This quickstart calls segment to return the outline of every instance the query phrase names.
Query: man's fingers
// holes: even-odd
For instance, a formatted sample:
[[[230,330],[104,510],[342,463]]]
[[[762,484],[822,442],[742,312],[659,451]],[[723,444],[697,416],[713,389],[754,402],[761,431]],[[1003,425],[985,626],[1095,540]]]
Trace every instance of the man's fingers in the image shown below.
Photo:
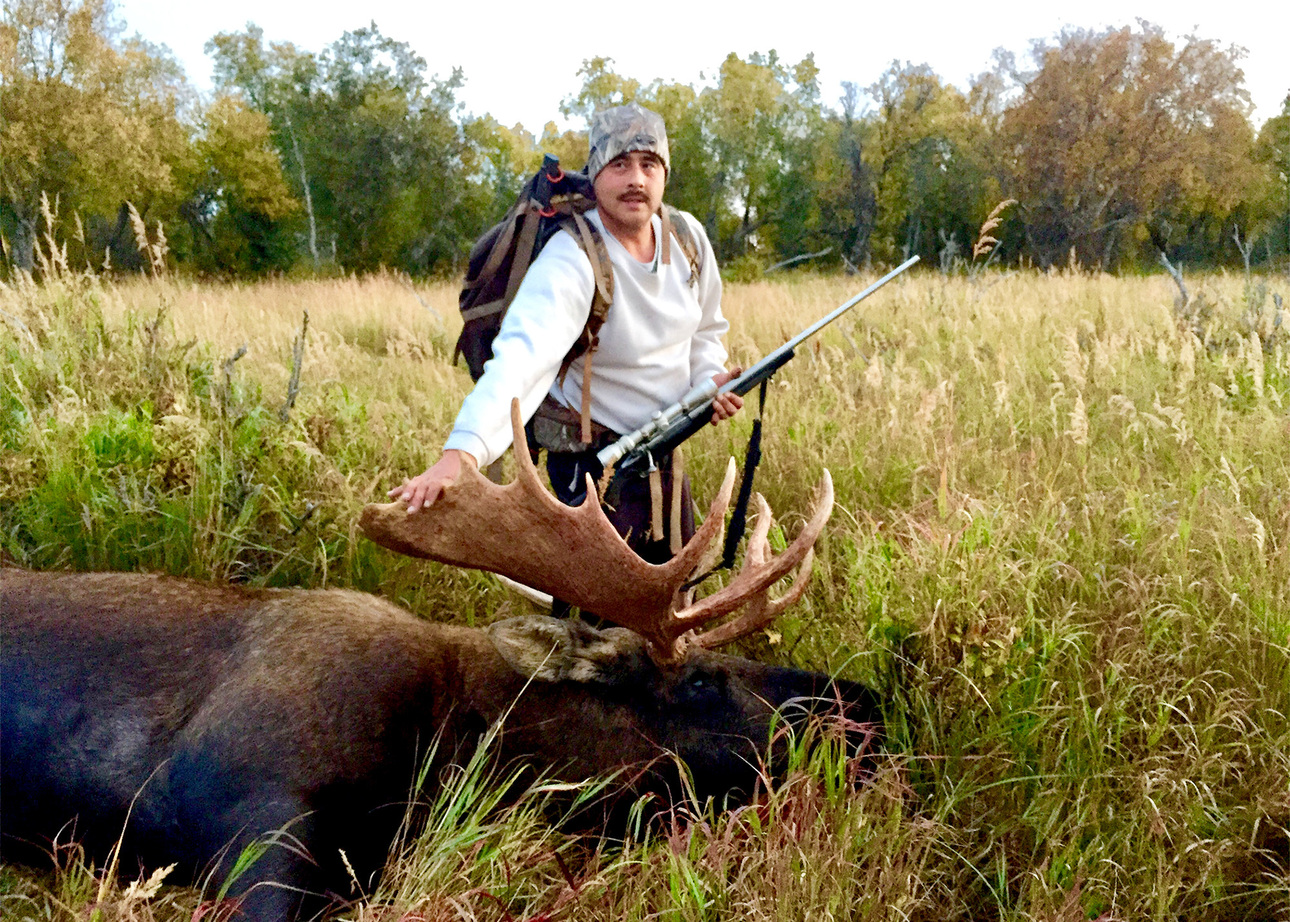
[[[435,501],[442,492],[442,485],[438,484],[431,484],[426,487],[423,492],[421,498],[420,509],[429,508]]]
[[[426,498],[427,487],[419,478],[408,482],[398,500],[407,503],[407,513],[413,513],[422,508]]]
[[[414,513],[431,506],[443,493],[445,484],[442,480],[431,478],[424,479],[420,477],[410,483],[410,485],[398,499],[408,503],[407,513]]]

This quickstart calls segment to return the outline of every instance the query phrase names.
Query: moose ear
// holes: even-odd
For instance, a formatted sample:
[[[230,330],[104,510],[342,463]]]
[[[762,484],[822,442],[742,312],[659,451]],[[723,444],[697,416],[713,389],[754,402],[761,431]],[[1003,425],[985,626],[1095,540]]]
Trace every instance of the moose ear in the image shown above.
[[[564,681],[608,685],[624,681],[642,667],[643,645],[638,637],[630,631],[620,628],[597,630],[578,620],[562,620],[545,616],[523,616],[500,621],[488,627],[486,633],[503,660],[518,673],[535,681],[552,682]]]

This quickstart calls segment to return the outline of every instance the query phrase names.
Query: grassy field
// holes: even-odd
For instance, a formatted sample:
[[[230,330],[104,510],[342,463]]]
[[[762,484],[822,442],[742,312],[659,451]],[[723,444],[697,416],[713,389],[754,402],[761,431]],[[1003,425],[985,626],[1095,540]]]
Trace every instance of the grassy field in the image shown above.
[[[831,469],[839,498],[806,599],[743,649],[746,655],[866,680],[886,695],[889,756],[872,784],[853,789],[837,747],[803,748],[788,782],[755,809],[691,817],[618,848],[559,835],[540,821],[540,793],[497,811],[484,768],[445,787],[436,822],[396,863],[380,893],[361,895],[345,919],[776,919],[1151,920],[1290,919],[1290,332],[1274,296],[1290,284],[1228,275],[1187,279],[1193,298],[1181,306],[1168,278],[1119,279],[1073,272],[945,277],[932,272],[893,283],[801,351],[771,386],[760,486],[791,534],[822,466]],[[398,276],[220,286],[161,279],[111,285],[65,273],[53,282],[0,289],[0,541],[8,560],[35,568],[146,569],[271,586],[352,586],[387,595],[428,618],[480,625],[523,605],[488,577],[397,557],[367,544],[355,530],[359,509],[435,456],[469,381],[450,361],[457,328],[454,287],[414,285]],[[193,890],[112,884],[70,853],[47,875],[0,868],[0,914],[7,918],[189,919],[203,911]],[[752,361],[859,289],[856,280],[805,278],[727,287],[732,360]],[[752,413],[701,434],[686,459],[704,503],[731,453],[741,455]]]

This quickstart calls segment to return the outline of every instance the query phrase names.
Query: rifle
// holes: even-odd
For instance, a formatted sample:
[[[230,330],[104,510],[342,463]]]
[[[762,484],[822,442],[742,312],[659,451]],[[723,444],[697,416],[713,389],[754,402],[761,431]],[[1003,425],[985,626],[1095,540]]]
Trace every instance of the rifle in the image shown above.
[[[919,261],[919,256],[913,256],[824,317],[814,323],[735,378],[719,387],[711,379],[697,386],[672,405],[655,413],[648,423],[598,452],[597,458],[604,469],[614,466],[617,471],[629,471],[643,467],[653,467],[653,456],[666,454],[703,428],[712,418],[712,402],[718,394],[731,393],[741,396],[768,381],[773,374],[794,357],[796,347]]]

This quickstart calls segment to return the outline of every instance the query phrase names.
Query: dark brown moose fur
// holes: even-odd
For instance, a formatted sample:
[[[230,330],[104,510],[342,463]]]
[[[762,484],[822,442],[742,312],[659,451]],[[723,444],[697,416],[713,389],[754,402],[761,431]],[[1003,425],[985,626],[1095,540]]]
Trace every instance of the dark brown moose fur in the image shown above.
[[[503,621],[485,631],[428,623],[375,596],[350,591],[249,589],[137,574],[55,574],[5,569],[0,574],[0,827],[5,860],[74,836],[98,856],[123,834],[123,870],[178,862],[188,874],[219,882],[247,843],[284,828],[300,847],[273,847],[234,885],[248,919],[288,920],[319,907],[300,895],[349,891],[339,852],[342,848],[365,883],[378,873],[404,812],[415,773],[437,735],[440,762],[469,751],[487,728],[506,715],[498,754],[574,780],[624,766],[674,764],[659,753],[674,752],[687,763],[699,793],[718,796],[750,787],[771,726],[772,710],[794,699],[840,694],[826,677],[698,650],[681,665],[660,667],[646,655],[640,637],[623,629],[597,631],[580,623],[533,617]],[[858,720],[876,720],[876,707],[865,689],[849,686],[840,691]],[[642,789],[667,782],[666,773],[646,773]]]

